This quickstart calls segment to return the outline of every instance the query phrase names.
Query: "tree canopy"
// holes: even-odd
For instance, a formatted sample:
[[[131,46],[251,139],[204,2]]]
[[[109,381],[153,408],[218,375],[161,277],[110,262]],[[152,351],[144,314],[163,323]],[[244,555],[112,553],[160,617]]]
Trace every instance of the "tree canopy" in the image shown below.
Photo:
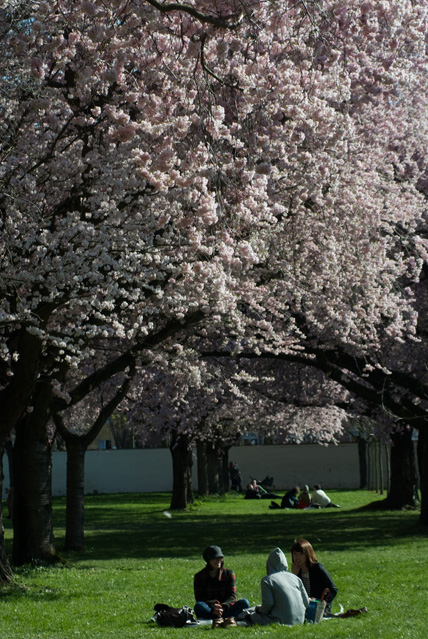
[[[427,253],[426,227],[427,69],[426,48],[428,3],[409,0],[217,0],[174,2],[151,0],[57,0],[53,2],[10,0],[0,10],[2,86],[0,96],[0,390],[2,438],[34,411],[45,418],[85,398],[95,387],[112,380],[118,393],[137,366],[165,365],[174,350],[190,360],[195,351],[274,356],[312,363],[354,392],[370,393],[377,402],[391,371],[410,397],[390,393],[388,408],[418,415],[425,425],[425,379],[415,385],[398,347],[420,340],[417,291]]]

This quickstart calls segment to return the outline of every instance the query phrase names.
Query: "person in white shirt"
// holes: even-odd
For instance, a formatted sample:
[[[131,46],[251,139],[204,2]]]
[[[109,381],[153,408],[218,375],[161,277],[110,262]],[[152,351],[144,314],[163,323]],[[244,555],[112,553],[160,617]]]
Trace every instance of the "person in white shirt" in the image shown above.
[[[312,494],[311,501],[311,505],[316,508],[320,508],[331,507],[339,508],[341,506],[335,505],[323,490],[322,490],[320,485],[316,484],[314,487]]]

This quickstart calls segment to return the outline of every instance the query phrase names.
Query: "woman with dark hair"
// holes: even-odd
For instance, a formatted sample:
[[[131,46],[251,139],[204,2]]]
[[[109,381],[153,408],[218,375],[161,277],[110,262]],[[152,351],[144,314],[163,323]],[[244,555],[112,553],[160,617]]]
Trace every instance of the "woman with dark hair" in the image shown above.
[[[296,575],[301,579],[306,590],[310,598],[321,599],[326,587],[329,591],[328,595],[324,598],[327,602],[326,611],[328,614],[331,610],[331,604],[338,591],[329,573],[322,563],[318,561],[312,546],[307,540],[301,538],[295,540],[291,550],[292,558],[292,573]]]

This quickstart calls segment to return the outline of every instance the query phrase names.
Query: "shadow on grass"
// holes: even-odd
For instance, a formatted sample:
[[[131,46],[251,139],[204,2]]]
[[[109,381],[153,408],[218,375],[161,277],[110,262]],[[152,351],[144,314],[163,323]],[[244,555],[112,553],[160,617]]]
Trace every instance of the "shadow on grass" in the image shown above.
[[[100,498],[87,506],[86,551],[77,555],[80,559],[101,560],[126,558],[139,559],[162,558],[199,558],[203,547],[214,543],[226,548],[228,555],[267,552],[278,545],[287,551],[296,537],[306,537],[321,551],[365,550],[369,547],[387,545],[398,545],[408,539],[417,524],[416,513],[364,511],[360,509],[341,511],[286,511],[259,513],[221,513],[222,508],[201,508],[189,511],[173,512],[170,519],[161,514],[165,505],[165,496],[145,496],[144,506],[141,505],[141,497],[130,501],[129,496],[118,496],[112,504],[111,496],[103,502]],[[63,541],[57,536],[58,548]]]

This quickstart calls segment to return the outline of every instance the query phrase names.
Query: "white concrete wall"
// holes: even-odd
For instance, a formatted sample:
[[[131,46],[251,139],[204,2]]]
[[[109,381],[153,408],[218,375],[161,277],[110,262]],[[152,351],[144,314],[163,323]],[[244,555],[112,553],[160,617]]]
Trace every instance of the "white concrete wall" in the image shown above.
[[[327,489],[354,489],[359,487],[358,448],[356,444],[342,444],[335,446],[304,445],[243,446],[230,448],[229,459],[237,462],[240,467],[244,488],[252,476],[261,481],[266,475],[272,476],[277,489],[282,490],[293,486],[307,484],[312,487],[314,483],[319,483]],[[87,451],[86,455],[85,476],[85,493],[140,492],[167,492],[172,490],[172,464],[169,449],[137,449],[131,450]],[[58,496],[65,495],[66,485],[66,452],[54,452],[53,457],[53,495]],[[5,490],[9,485],[7,457],[4,457]],[[195,490],[197,489],[196,460],[195,455],[193,473]]]

